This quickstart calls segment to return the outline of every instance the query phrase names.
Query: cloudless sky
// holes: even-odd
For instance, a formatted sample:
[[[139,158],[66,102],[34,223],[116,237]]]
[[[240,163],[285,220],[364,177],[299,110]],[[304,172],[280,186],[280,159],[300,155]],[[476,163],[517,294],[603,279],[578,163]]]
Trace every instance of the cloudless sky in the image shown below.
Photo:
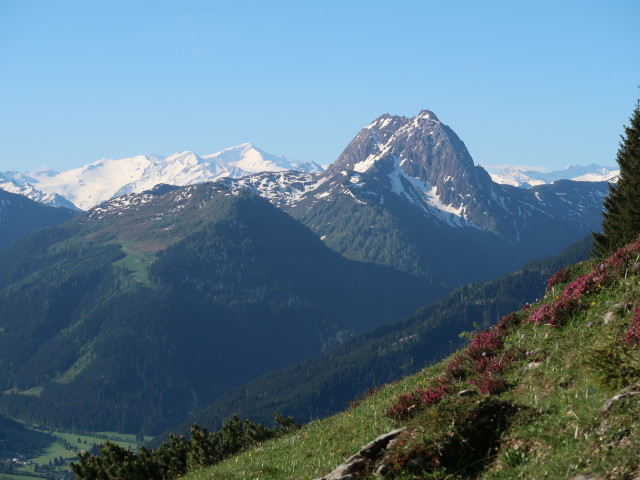
[[[614,164],[619,139],[640,95],[640,0],[578,1],[430,1],[347,1],[237,1],[0,0],[0,171],[34,169],[43,165],[61,171],[105,158],[119,158],[149,153],[165,155],[188,149],[204,155],[248,141],[268,152],[325,164],[333,161],[361,128],[383,113],[413,116],[423,109],[432,110],[462,138],[477,164],[485,165],[514,164],[562,168],[569,164]]]

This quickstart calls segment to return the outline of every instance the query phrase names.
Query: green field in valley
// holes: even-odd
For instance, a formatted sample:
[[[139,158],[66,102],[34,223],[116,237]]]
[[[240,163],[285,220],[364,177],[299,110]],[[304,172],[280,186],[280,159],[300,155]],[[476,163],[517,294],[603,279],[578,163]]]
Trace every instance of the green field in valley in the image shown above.
[[[108,440],[133,451],[137,451],[140,443],[136,435],[113,432],[105,432],[77,433],[43,430],[30,426],[26,426],[3,418],[0,422],[0,480],[25,480],[29,478],[50,478],[57,473],[57,478],[64,478],[64,472],[70,472],[68,463],[77,459],[77,451],[96,449],[96,446]],[[149,441],[153,438],[146,436],[143,441]]]

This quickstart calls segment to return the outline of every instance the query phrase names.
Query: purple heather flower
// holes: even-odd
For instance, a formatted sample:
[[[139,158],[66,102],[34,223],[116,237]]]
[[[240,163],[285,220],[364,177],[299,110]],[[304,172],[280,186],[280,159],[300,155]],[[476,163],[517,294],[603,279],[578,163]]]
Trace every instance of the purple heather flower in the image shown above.
[[[592,321],[591,323],[590,321],[587,325],[588,327],[592,327],[593,325]]]
[[[482,356],[485,357],[486,356],[486,352],[482,352]]]

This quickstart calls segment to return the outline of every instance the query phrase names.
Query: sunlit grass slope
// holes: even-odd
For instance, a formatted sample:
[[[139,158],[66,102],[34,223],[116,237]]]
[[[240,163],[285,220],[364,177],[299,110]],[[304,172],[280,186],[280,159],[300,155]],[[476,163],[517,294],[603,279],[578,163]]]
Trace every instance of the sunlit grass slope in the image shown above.
[[[378,458],[371,460],[354,473],[354,478],[444,479],[471,478],[498,479],[564,479],[589,474],[595,478],[632,479],[640,475],[640,241],[623,248],[606,261],[592,260],[555,274],[543,299],[507,316],[489,330],[474,333],[469,345],[444,361],[369,396],[345,412],[308,424],[298,431],[243,452],[220,463],[188,475],[187,479],[306,479],[323,477],[375,437],[396,428],[406,428]]]

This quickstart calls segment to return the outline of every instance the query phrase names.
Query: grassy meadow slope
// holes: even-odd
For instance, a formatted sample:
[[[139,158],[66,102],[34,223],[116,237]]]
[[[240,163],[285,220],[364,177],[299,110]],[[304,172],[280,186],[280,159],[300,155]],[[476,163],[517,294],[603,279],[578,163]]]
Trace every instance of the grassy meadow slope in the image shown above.
[[[579,478],[634,479],[640,472],[640,240],[604,261],[591,260],[571,267],[553,276],[543,299],[504,317],[495,327],[475,333],[469,345],[441,362],[384,388],[335,416],[308,424],[293,434],[261,444],[220,463],[185,476],[190,480],[301,479],[321,478],[380,434],[400,428],[401,432],[388,446],[354,467],[350,478],[447,479]]]

